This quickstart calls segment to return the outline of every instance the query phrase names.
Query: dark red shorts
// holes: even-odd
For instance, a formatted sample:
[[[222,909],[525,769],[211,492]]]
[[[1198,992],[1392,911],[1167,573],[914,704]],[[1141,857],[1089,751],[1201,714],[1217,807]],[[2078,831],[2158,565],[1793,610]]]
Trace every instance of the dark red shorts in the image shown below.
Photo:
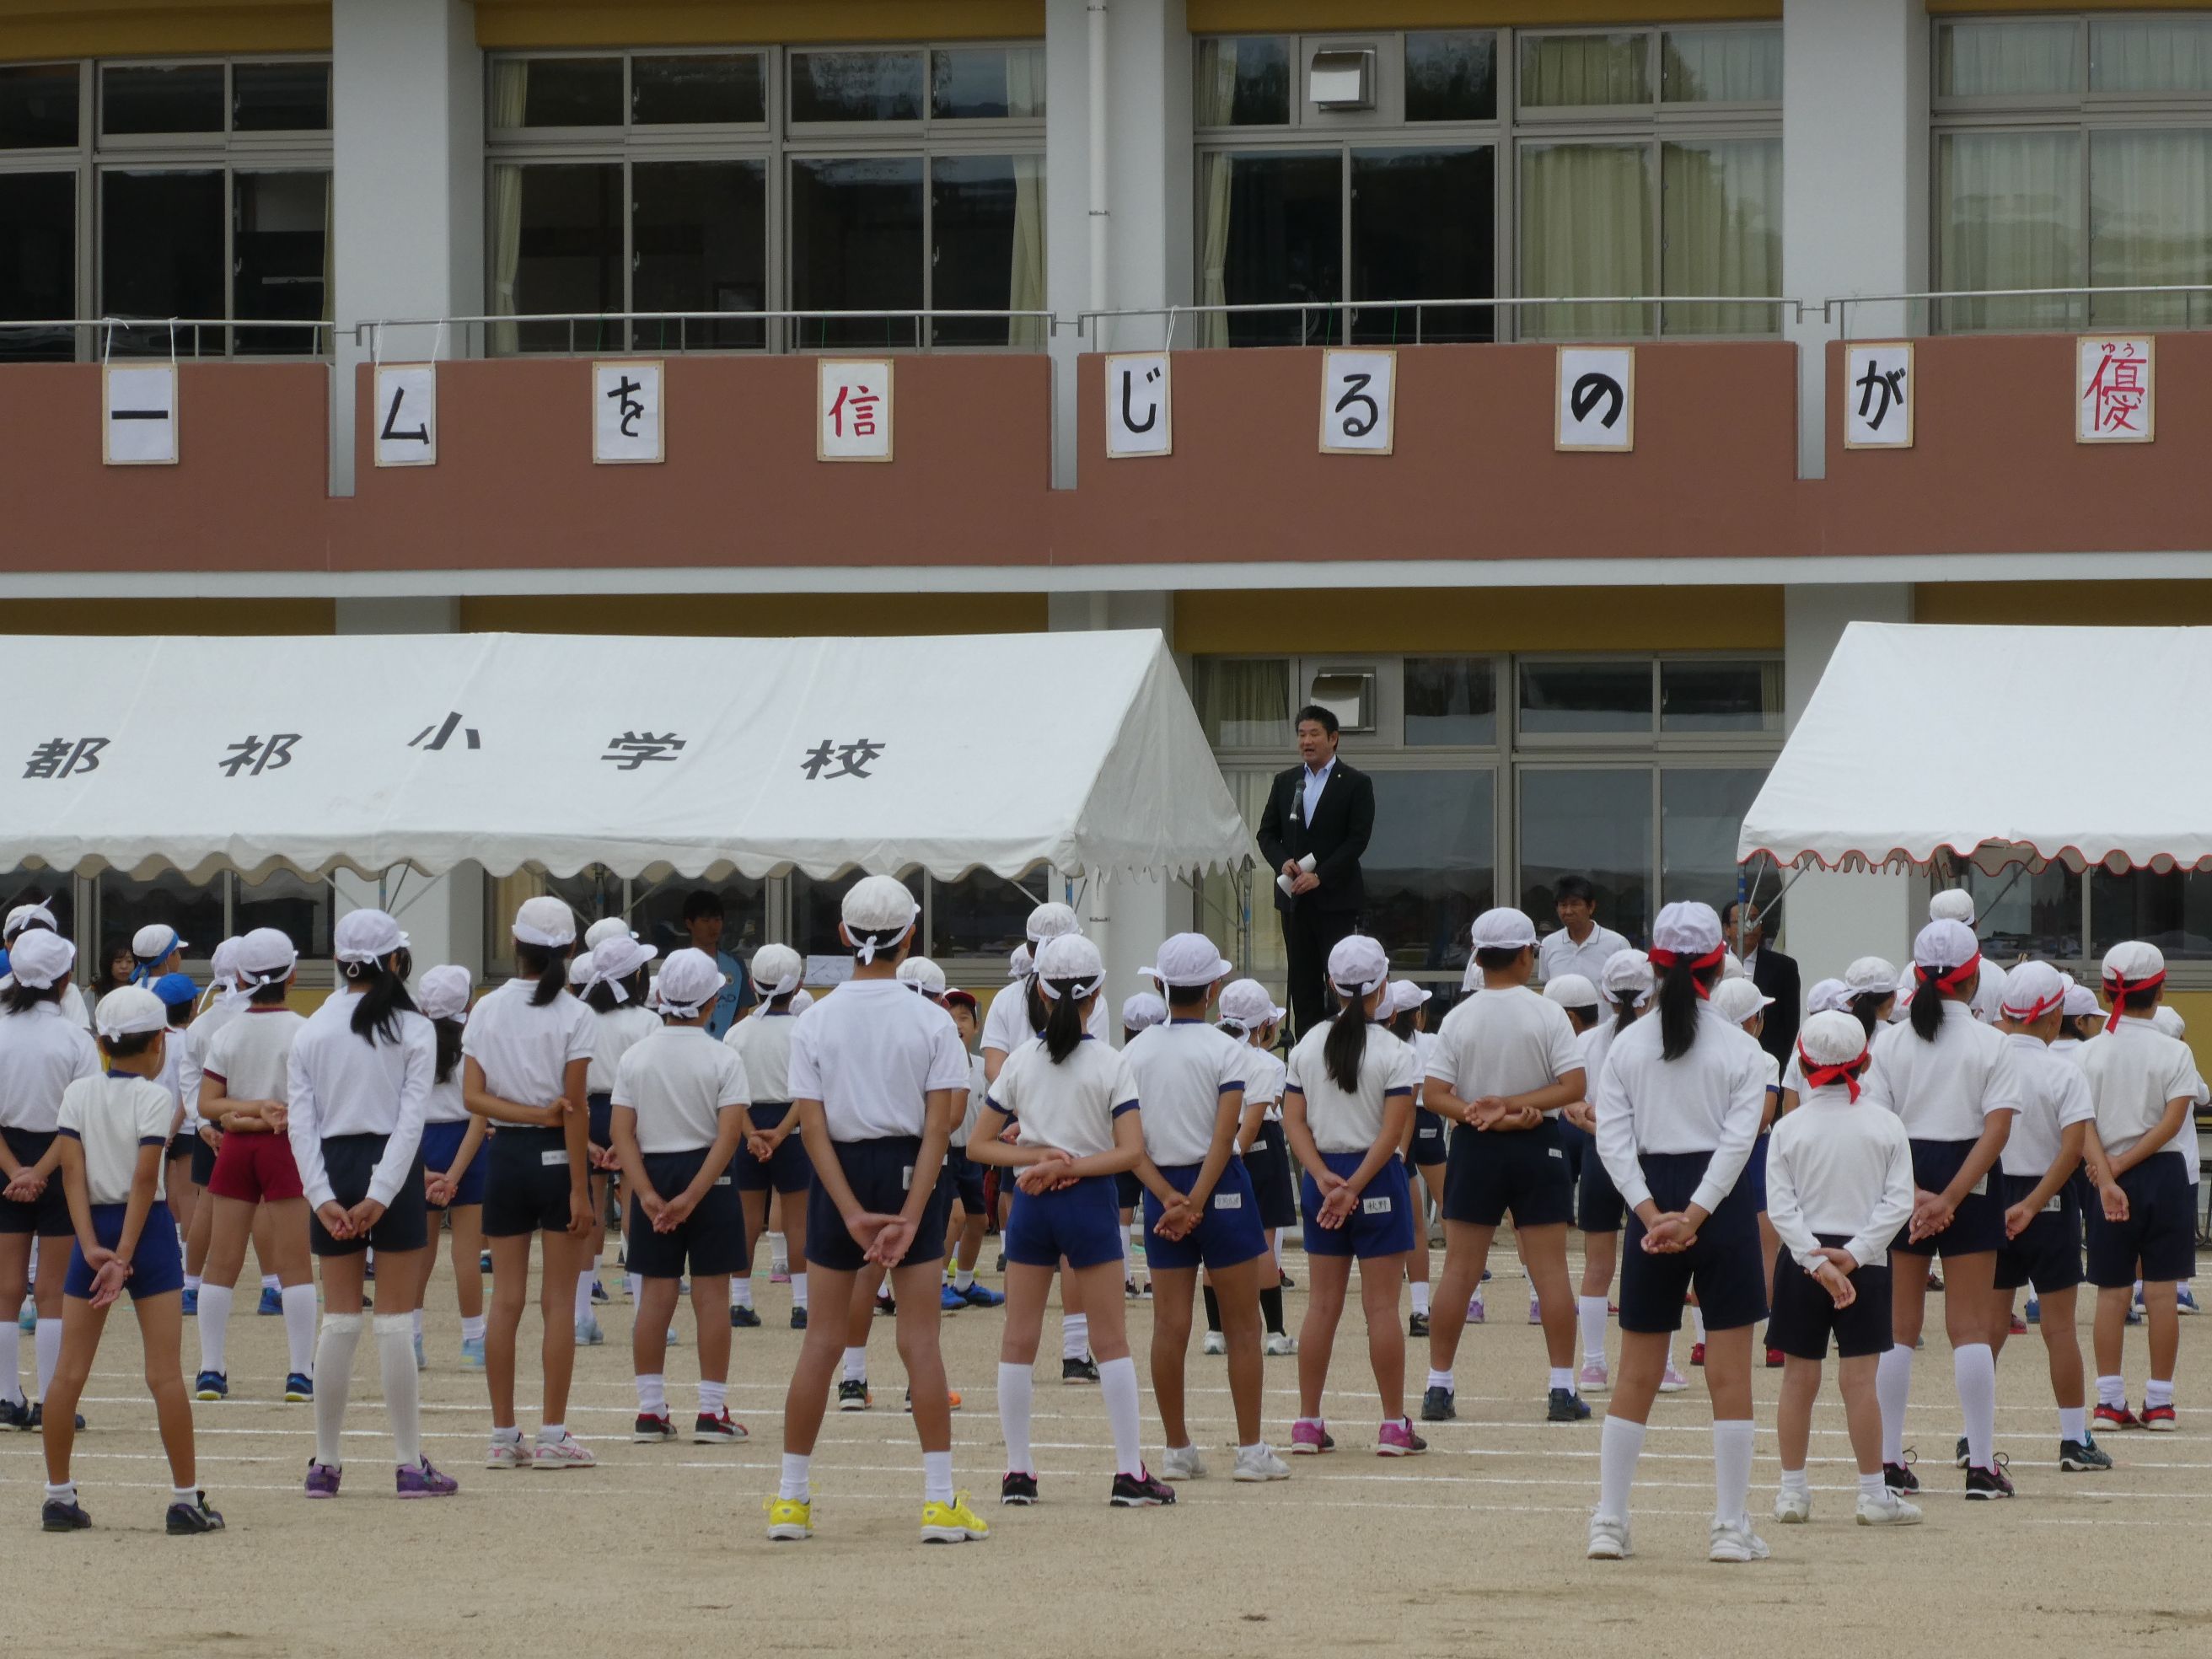
[[[216,1196],[254,1203],[304,1197],[304,1190],[287,1136],[272,1133],[225,1133],[205,1188]]]

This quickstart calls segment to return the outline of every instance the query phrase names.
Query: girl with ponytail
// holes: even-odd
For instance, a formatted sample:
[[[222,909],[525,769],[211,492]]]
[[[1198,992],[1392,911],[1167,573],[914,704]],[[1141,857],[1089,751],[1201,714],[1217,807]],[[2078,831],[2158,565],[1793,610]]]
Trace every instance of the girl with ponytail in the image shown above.
[[[591,1224],[584,1245],[588,1257],[574,1284],[574,1318],[579,1346],[596,1346],[603,1340],[592,1304],[605,1296],[597,1274],[605,1240],[607,1188],[619,1164],[613,1150],[611,1097],[621,1061],[631,1048],[661,1030],[661,1018],[645,1006],[647,966],[659,957],[658,948],[638,942],[617,921],[617,927],[582,959],[588,963],[578,993],[593,1015],[594,1048],[586,1078]],[[630,1285],[634,1305],[639,1286]]]

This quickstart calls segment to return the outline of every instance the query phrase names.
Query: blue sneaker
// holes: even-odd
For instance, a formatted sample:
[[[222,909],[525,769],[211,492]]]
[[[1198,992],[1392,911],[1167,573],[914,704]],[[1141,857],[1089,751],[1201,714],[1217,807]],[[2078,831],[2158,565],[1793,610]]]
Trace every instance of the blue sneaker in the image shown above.
[[[295,1373],[288,1376],[284,1387],[283,1398],[287,1403],[304,1403],[312,1401],[314,1396],[313,1379],[302,1374]]]
[[[2040,1322],[2040,1309],[2039,1299],[2032,1293],[2025,1305],[2024,1320],[2029,1326],[2039,1326]]]
[[[1006,1298],[1002,1293],[992,1290],[979,1281],[972,1282],[966,1289],[957,1292],[968,1305],[976,1307],[997,1307],[1004,1304]]]
[[[461,1362],[465,1368],[482,1369],[485,1366],[485,1342],[483,1338],[463,1338],[460,1346]]]
[[[280,1316],[283,1310],[280,1288],[264,1286],[262,1289],[257,1311],[258,1315],[264,1316]]]
[[[185,1316],[196,1316],[198,1310],[198,1286],[188,1286],[182,1291],[181,1313]]]
[[[37,1316],[34,1304],[27,1298],[21,1309],[17,1321],[19,1330],[25,1334],[34,1334],[37,1322]]]
[[[590,1297],[592,1303],[602,1304],[609,1304],[612,1300],[603,1285],[595,1277],[592,1284]]]
[[[226,1400],[228,1394],[227,1376],[223,1373],[210,1370],[204,1370],[198,1374],[193,1389],[193,1398],[203,1402]]]
[[[420,1333],[414,1334],[413,1342],[415,1359],[418,1371],[427,1370],[427,1360],[423,1337]]]
[[[2190,1285],[2185,1283],[2177,1287],[2177,1304],[2178,1312],[2184,1315],[2196,1315],[2201,1310]]]
[[[969,1305],[964,1297],[948,1282],[941,1285],[940,1305],[942,1311],[953,1312],[963,1310]]]

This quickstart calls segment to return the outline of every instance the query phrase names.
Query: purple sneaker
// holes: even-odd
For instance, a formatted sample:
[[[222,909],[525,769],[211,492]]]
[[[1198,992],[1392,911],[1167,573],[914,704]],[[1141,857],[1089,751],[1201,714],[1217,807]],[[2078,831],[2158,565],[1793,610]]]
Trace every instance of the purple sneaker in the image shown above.
[[[423,1458],[414,1468],[401,1468],[397,1470],[397,1496],[403,1499],[444,1497],[453,1495],[458,1491],[458,1482],[454,1478],[436,1470]]]
[[[1333,1449],[1333,1442],[1327,1433],[1323,1422],[1301,1419],[1294,1422],[1290,1449],[1294,1455],[1319,1455]]]
[[[325,1465],[311,1458],[305,1484],[306,1495],[311,1499],[334,1498],[339,1495],[341,1468]]]
[[[1382,1423],[1379,1430],[1376,1452],[1379,1456],[1394,1457],[1418,1455],[1427,1450],[1427,1442],[1413,1431],[1410,1420],[1402,1419]]]

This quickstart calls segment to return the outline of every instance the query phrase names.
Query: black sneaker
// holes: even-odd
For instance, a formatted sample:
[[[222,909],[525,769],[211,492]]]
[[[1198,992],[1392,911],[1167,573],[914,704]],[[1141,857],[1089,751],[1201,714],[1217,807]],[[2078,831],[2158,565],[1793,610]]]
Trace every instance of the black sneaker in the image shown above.
[[[1115,1477],[1109,1498],[1110,1506],[1132,1508],[1173,1505],[1177,1499],[1174,1487],[1153,1476],[1147,1470],[1136,1476],[1118,1473]]]
[[[44,1423],[43,1401],[31,1405],[27,1419],[21,1425],[27,1431],[42,1431]],[[86,1427],[86,1420],[82,1413],[75,1413],[74,1418],[74,1425],[76,1431],[82,1432]]]
[[[1547,1420],[1553,1422],[1581,1421],[1591,1417],[1591,1407],[1571,1389],[1554,1387],[1549,1390]]]
[[[1954,1451],[1954,1467],[1961,1470],[1970,1468],[1970,1456],[1969,1443],[1966,1437],[1962,1435],[1957,1438]]]
[[[2003,1466],[2006,1461],[2001,1455],[1993,1458],[1993,1467],[1987,1468],[1970,1468],[1966,1473],[1965,1496],[1969,1499],[1990,1499],[2009,1498],[2014,1496],[2014,1488]]]
[[[1297,1288],[1297,1280],[1286,1271],[1279,1270],[1279,1288],[1285,1291],[1292,1291]]]
[[[2062,1440],[2059,1454],[2059,1466],[2063,1472],[2091,1472],[2109,1470],[2114,1467],[2110,1455],[2103,1452],[2086,1432],[2082,1441]]]
[[[1455,1394],[1453,1390],[1441,1386],[1432,1386],[1426,1389],[1423,1396],[1420,1419],[1425,1422],[1440,1422],[1455,1419]]]
[[[1408,1336],[1413,1337],[1426,1337],[1431,1334],[1430,1317],[1427,1314],[1416,1312],[1410,1316],[1408,1322]]]
[[[872,1402],[872,1396],[866,1379],[848,1379],[840,1381],[837,1394],[837,1408],[842,1412],[856,1412],[868,1409]]]
[[[1036,1476],[1031,1473],[1009,1472],[1002,1477],[1000,1500],[1003,1506],[1032,1506],[1039,1502]]]
[[[808,1328],[808,1309],[802,1307],[793,1307],[791,1311],[789,1320],[790,1329],[804,1331]]]
[[[1099,1373],[1096,1359],[1087,1355],[1080,1358],[1064,1358],[1061,1378],[1064,1384],[1094,1384],[1099,1382]]]
[[[732,1304],[729,1310],[729,1324],[733,1328],[757,1328],[763,1324],[757,1310],[748,1305]]]
[[[89,1528],[93,1522],[88,1511],[78,1502],[49,1498],[43,1503],[41,1511],[41,1528],[47,1532],[64,1532]]]
[[[207,1505],[204,1492],[200,1492],[193,1504],[173,1503],[167,1508],[166,1529],[169,1535],[186,1535],[205,1534],[224,1530],[224,1517]]]
[[[10,1428],[24,1431],[30,1427],[32,1407],[25,1401],[0,1400],[0,1428]]]
[[[1884,1463],[1883,1469],[1885,1485],[1889,1490],[1909,1493],[1919,1491],[1919,1483],[1910,1465],[1915,1455],[1910,1448],[1903,1454],[1908,1462],[1902,1463]]]
[[[1007,1262],[1006,1255],[1002,1250],[996,1256],[996,1272],[1001,1275],[1006,1271]]]
[[[877,1297],[874,1304],[875,1313],[878,1316],[894,1316],[896,1310],[896,1302],[895,1297],[884,1294]]]

